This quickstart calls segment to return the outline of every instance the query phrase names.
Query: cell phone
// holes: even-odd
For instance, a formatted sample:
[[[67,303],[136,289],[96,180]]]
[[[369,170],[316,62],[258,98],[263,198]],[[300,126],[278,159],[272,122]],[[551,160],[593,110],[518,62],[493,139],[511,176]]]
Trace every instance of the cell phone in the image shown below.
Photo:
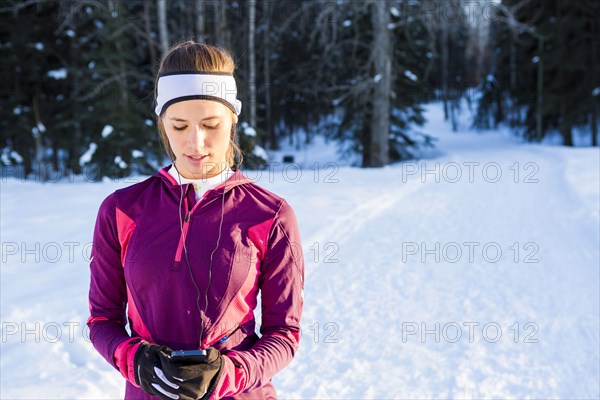
[[[207,363],[208,359],[206,350],[200,349],[198,350],[179,350],[171,352],[171,360],[182,363]]]

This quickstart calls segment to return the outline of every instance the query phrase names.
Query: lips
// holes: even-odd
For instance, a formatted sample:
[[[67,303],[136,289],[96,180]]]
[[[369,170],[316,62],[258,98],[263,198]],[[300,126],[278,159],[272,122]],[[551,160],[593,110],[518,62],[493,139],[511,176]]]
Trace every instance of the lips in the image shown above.
[[[186,157],[188,160],[190,162],[194,164],[200,164],[209,156],[207,155],[196,155],[194,156],[186,155]]]

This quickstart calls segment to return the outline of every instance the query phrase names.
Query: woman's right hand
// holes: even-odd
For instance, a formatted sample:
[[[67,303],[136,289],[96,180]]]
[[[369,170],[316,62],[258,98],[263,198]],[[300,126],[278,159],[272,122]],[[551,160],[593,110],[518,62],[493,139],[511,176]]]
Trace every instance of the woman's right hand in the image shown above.
[[[147,393],[151,395],[160,397],[162,399],[179,399],[178,391],[179,385],[166,377],[163,371],[163,362],[170,358],[172,351],[169,347],[154,344],[143,341],[137,350],[134,357],[134,363],[136,383]]]

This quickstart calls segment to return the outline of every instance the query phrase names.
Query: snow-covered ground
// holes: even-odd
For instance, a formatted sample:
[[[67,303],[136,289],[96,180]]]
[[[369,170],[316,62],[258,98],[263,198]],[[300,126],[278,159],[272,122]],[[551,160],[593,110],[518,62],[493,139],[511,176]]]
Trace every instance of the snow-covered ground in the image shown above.
[[[336,162],[335,153],[319,139],[316,144],[295,154],[306,170],[274,168],[272,173],[244,171],[261,185],[286,198],[296,211],[301,229],[306,268],[301,347],[291,364],[273,378],[280,399],[553,398],[599,399],[600,395],[600,303],[600,154],[598,148],[563,148],[555,145],[526,145],[503,131],[453,133],[441,117],[439,104],[427,107],[428,124],[421,130],[439,138],[437,158],[365,170]],[[110,192],[145,178],[141,177],[125,182],[40,184],[9,179],[1,183],[1,326],[0,398],[123,398],[124,379],[97,354],[87,338],[88,253],[98,205]]]

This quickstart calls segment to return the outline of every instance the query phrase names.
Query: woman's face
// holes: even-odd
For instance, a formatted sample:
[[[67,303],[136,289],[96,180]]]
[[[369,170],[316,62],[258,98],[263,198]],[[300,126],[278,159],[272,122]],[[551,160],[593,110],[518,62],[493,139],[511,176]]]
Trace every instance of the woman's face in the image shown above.
[[[176,102],[168,107],[162,117],[163,126],[172,150],[176,158],[175,164],[178,170],[183,177],[190,179],[201,179],[215,176],[228,166],[226,158],[227,152],[230,142],[230,135],[233,122],[231,110],[221,103],[216,101],[199,99]]]

